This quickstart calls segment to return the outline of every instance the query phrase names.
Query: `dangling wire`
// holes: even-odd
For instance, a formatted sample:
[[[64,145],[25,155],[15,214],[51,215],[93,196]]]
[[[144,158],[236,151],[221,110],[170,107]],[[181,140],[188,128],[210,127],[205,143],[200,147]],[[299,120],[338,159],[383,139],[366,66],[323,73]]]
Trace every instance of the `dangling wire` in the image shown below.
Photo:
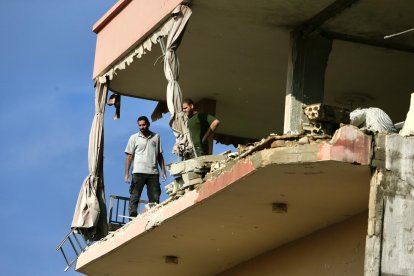
[[[163,55],[165,55],[166,50],[165,41],[164,43],[164,38],[163,36],[159,36],[161,37],[157,37],[159,38],[157,39],[160,44],[160,45]]]
[[[384,35],[384,39],[386,39],[396,36],[407,33],[413,31],[414,31],[414,28],[410,29],[397,33],[385,36]]]
[[[161,36],[157,38],[157,40],[160,46],[162,53],[162,55],[157,58],[154,63],[154,66],[156,66],[157,62],[162,58],[165,56],[166,48],[163,37]]]

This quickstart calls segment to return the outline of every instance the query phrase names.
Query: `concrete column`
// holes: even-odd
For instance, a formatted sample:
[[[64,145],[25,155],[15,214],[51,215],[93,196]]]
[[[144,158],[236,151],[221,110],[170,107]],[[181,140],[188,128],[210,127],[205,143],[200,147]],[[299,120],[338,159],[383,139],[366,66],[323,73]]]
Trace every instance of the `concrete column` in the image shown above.
[[[369,201],[369,212],[365,258],[365,276],[392,275],[414,275],[414,174],[413,170],[414,166],[414,137],[404,137],[397,134],[377,134],[375,138],[375,144],[374,157],[372,161],[372,165],[376,170],[371,180],[371,191]]]
[[[305,35],[298,31],[291,32],[291,50],[288,65],[287,84],[286,91],[285,110],[284,133],[291,132],[302,132],[302,107],[304,104],[319,103],[323,103],[324,93],[324,83],[325,71],[328,59],[332,46],[332,40],[321,36],[318,34]]]

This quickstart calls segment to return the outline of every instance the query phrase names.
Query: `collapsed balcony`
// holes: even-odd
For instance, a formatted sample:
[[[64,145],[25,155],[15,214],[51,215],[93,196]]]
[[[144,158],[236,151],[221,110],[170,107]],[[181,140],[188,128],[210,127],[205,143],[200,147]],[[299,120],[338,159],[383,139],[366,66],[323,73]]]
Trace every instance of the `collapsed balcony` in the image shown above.
[[[183,195],[175,195],[159,205],[148,210],[126,225],[90,247],[80,255],[75,270],[86,274],[104,275],[103,271],[115,275],[134,275],[138,269],[143,272],[159,275],[166,273],[177,275],[197,274],[198,268],[203,267],[202,274],[215,274],[259,254],[310,234],[318,230],[351,218],[367,210],[370,173],[371,137],[352,126],[343,126],[331,140],[326,137],[293,135],[271,136],[256,145],[257,151],[246,149],[247,155],[225,161],[215,161],[212,166],[213,170],[205,175],[203,182],[184,190]],[[175,256],[178,264],[172,271],[170,266],[165,263],[167,256]],[[147,250],[137,250],[137,248],[147,248]],[[197,162],[197,159],[184,162]]]

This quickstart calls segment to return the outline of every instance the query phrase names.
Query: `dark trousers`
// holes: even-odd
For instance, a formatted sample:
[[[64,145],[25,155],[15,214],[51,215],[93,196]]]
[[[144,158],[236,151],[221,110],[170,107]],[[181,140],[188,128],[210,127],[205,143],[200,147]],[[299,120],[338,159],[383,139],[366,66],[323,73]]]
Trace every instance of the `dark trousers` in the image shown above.
[[[141,194],[143,189],[146,184],[147,186],[147,192],[148,198],[150,203],[159,203],[160,193],[161,195],[161,190],[159,180],[159,174],[132,173],[132,180],[130,188],[130,194],[129,213],[130,217],[136,217],[137,215],[138,206]]]

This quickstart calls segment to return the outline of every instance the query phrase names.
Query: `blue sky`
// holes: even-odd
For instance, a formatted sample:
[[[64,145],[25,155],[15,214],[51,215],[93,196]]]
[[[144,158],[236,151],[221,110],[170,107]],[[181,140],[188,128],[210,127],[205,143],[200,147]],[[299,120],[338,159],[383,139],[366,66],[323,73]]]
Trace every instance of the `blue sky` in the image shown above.
[[[81,275],[73,271],[63,272],[65,265],[62,256],[54,249],[69,230],[80,186],[87,173],[87,154],[88,138],[94,110],[94,94],[92,73],[95,45],[95,35],[91,30],[93,25],[117,0],[73,0],[69,1],[33,0],[0,0],[0,49],[1,53],[0,80],[2,89],[1,114],[1,135],[0,174],[2,191],[0,195],[0,215],[1,220],[0,237],[2,248],[0,252],[0,275],[14,276],[35,275]],[[107,108],[105,119],[105,173],[106,195],[128,195],[128,186],[123,183],[124,161],[124,150],[128,137],[137,130],[136,119],[139,115],[150,115],[155,106],[155,102],[122,98],[121,120],[113,121],[114,111],[111,107]],[[152,130],[161,134],[167,164],[176,159],[170,152],[174,141],[172,133],[167,124],[168,116],[150,126]],[[219,146],[218,151],[225,149]]]

